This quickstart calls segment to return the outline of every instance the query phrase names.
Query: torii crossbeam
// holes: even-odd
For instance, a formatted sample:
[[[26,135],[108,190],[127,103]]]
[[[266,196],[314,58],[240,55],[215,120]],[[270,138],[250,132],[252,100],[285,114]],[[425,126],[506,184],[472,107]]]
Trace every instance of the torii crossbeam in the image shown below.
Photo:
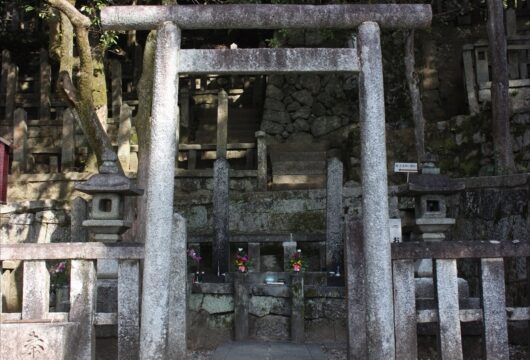
[[[106,7],[101,14],[103,28],[112,30],[157,29],[150,149],[146,195],[146,234],[141,321],[140,359],[166,359],[170,250],[174,187],[174,162],[176,150],[178,75],[182,73],[226,73],[345,72],[359,72],[359,91],[361,132],[362,198],[366,283],[368,359],[395,359],[392,270],[389,236],[384,99],[380,33],[379,27],[392,29],[425,28],[430,25],[432,14],[430,5],[248,5],[208,5],[128,6]],[[305,28],[358,29],[357,49],[249,49],[227,50],[180,50],[181,29],[300,29]],[[185,275],[179,276],[183,282],[179,296],[181,305],[185,306]],[[173,357],[184,358],[185,350],[185,337],[180,349],[172,350]],[[180,270],[184,275],[186,271],[184,266]]]

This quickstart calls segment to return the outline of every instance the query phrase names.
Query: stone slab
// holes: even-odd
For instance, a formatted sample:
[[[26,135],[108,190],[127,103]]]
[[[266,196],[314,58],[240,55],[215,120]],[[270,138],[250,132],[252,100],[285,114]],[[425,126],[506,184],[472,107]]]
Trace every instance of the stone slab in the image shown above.
[[[28,323],[14,322],[0,324],[0,359],[41,359],[68,360],[76,358],[75,349],[71,344],[75,343],[75,339],[77,331],[77,324],[73,323]]]
[[[228,4],[218,5],[178,5],[170,6],[136,6],[132,8],[128,6],[111,6],[104,8],[101,14],[101,22],[105,30],[142,30],[154,29],[160,24],[166,21],[174,22],[184,29],[190,29],[235,28],[239,29],[250,28],[255,29],[294,28],[302,29],[314,28],[352,29],[367,21],[376,21],[384,28],[424,28],[430,26],[432,15],[431,5],[399,5],[395,4],[361,5],[357,4],[339,5],[321,5],[317,6],[299,5]]]
[[[213,360],[245,360],[249,359],[258,360],[272,359],[293,360],[325,360],[326,358],[319,345],[309,344],[296,344],[280,342],[264,342],[249,341],[245,342],[232,342],[221,345],[217,348],[213,355]]]

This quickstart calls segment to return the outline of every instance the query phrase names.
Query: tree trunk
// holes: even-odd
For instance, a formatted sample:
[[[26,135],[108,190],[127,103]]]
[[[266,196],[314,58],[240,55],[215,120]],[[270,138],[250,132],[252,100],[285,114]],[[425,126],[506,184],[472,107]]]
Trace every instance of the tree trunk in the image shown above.
[[[137,114],[135,118],[135,125],[138,138],[139,151],[138,149],[139,162],[136,185],[139,188],[145,189],[147,179],[146,166],[149,156],[150,130],[151,120],[152,95],[154,72],[154,62],[156,42],[156,31],[151,31],[147,38],[144,49],[142,73],[137,86],[138,96],[142,100],[139,104]],[[126,234],[126,240],[145,243],[145,220],[144,211],[145,202],[142,197],[130,199],[135,202],[135,206],[130,206],[127,218],[133,222],[132,228]]]
[[[94,109],[95,107],[99,119],[105,130],[107,130],[108,126],[107,122],[108,118],[108,108],[107,89],[105,72],[104,63],[104,56],[101,51],[97,51],[93,57],[92,65],[93,65],[92,94]]]
[[[109,161],[114,162],[118,172],[124,173],[113,149],[111,142],[102,125],[95,110],[93,96],[93,83],[94,71],[92,54],[92,50],[89,41],[89,28],[91,24],[89,19],[78,11],[72,4],[65,0],[48,0],[49,4],[66,16],[67,16],[73,26],[74,32],[76,38],[79,57],[79,68],[78,91],[73,85],[67,70],[60,73],[60,81],[64,92],[68,101],[77,111],[79,122],[91,148],[94,152],[97,159],[97,164],[102,165],[104,161]]]
[[[492,71],[491,97],[492,99],[492,130],[494,149],[495,171],[497,175],[514,173],[515,168],[509,124],[510,118],[510,106],[507,57],[507,47],[503,17],[504,16],[502,0],[487,0],[488,12],[487,32],[488,32],[489,43],[490,63]]]
[[[410,30],[406,36],[405,51],[405,63],[406,75],[410,96],[412,113],[414,125],[415,145],[418,162],[421,163],[425,154],[424,137],[424,132],[425,122],[423,114],[423,106],[418,85],[418,75],[415,69],[414,44],[414,30]]]

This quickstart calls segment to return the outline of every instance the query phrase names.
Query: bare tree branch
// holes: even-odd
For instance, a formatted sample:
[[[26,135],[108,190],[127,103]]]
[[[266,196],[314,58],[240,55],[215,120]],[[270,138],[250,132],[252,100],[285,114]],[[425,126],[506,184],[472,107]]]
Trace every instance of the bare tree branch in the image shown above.
[[[90,27],[91,23],[90,19],[81,13],[71,4],[67,1],[63,0],[48,0],[48,3],[53,7],[65,14],[67,16],[74,27],[83,27],[87,28]]]

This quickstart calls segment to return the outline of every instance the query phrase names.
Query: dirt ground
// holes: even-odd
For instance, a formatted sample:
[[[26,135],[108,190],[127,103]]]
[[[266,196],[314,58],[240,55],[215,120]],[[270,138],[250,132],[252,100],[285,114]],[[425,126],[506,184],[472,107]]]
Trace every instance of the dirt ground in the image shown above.
[[[117,350],[115,338],[97,338],[97,355],[96,360],[112,360],[116,359]],[[346,344],[329,344],[322,345],[322,349],[328,357],[328,360],[347,360]],[[419,347],[418,360],[434,360],[438,359],[435,344],[436,343]],[[527,346],[510,345],[510,360],[527,360],[530,358]],[[189,352],[189,360],[212,360],[214,350],[198,350]],[[481,351],[478,347],[475,352],[474,348],[466,347],[464,359],[469,360],[477,360],[482,359],[481,355]]]

